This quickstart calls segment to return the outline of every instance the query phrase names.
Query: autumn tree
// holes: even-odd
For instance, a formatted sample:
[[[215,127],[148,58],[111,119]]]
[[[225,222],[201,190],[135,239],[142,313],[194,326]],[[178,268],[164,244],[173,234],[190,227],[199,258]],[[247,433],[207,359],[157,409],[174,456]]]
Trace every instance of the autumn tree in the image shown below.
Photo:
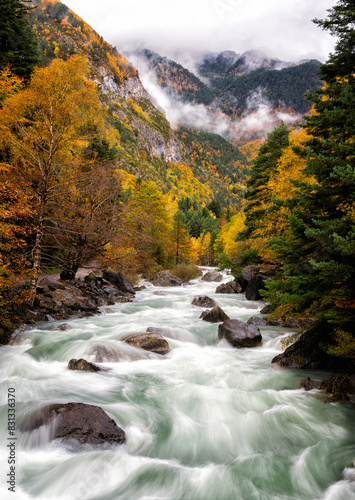
[[[133,192],[123,208],[119,224],[116,231],[116,238],[112,243],[110,251],[110,257],[117,267],[127,272],[143,274],[149,276],[159,268],[166,265],[169,259],[170,243],[169,239],[170,221],[167,211],[165,199],[156,184],[150,181],[146,182],[137,181]]]
[[[175,250],[175,263],[176,265],[190,259],[191,251],[191,246],[189,234],[186,228],[186,224],[184,214],[180,209],[174,214],[173,221],[173,227],[171,233],[171,239],[173,243]]]
[[[94,258],[107,257],[107,245],[114,243],[121,214],[120,180],[116,173],[115,166],[108,162],[99,163],[98,161],[79,159],[79,165],[69,165],[61,180],[61,184],[56,191],[56,197],[52,199],[47,210],[47,221],[45,229],[46,236],[43,242],[43,260],[49,262],[56,267],[62,268],[61,279],[74,279],[78,268],[84,265]]]
[[[35,68],[29,84],[24,90],[7,99],[0,116],[0,130],[12,149],[13,159],[13,168],[18,172],[20,181],[24,182],[35,200],[36,216],[35,242],[32,253],[33,268],[32,291],[35,291],[38,273],[41,265],[43,239],[46,231],[47,209],[51,199],[55,198],[57,188],[60,184],[62,175],[67,166],[87,145],[95,119],[100,113],[100,106],[95,84],[88,80],[89,70],[85,59],[80,56],[72,56],[67,62],[56,58],[48,68]]]
[[[272,194],[268,188],[268,184],[270,177],[277,167],[277,163],[281,156],[283,151],[289,145],[289,128],[284,124],[282,124],[269,134],[266,141],[261,147],[258,155],[252,166],[251,176],[247,184],[248,190],[245,196],[247,203],[245,209],[246,220],[245,221],[245,229],[239,238],[244,239],[249,238],[252,234],[263,226],[263,221],[266,213],[270,206]]]

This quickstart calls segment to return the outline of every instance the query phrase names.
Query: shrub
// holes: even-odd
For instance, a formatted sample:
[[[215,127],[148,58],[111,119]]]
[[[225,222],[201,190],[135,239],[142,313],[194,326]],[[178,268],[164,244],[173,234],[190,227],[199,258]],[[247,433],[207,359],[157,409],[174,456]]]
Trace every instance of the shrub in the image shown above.
[[[203,273],[200,268],[196,265],[194,264],[190,264],[182,263],[171,269],[171,273],[181,279],[182,281],[187,282],[190,280],[197,278],[203,275]]]

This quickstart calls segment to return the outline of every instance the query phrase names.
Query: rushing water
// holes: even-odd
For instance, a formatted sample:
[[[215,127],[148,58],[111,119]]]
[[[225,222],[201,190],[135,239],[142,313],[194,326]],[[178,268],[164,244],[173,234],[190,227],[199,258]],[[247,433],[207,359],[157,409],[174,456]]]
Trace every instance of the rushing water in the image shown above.
[[[291,334],[289,329],[262,327],[263,347],[235,350],[224,341],[218,341],[217,325],[199,320],[202,309],[190,305],[194,296],[205,294],[214,298],[230,317],[245,320],[259,313],[262,303],[246,301],[243,295],[215,295],[216,284],[195,280],[188,286],[164,289],[151,286],[139,293],[133,303],[114,305],[108,314],[70,321],[71,331],[53,331],[59,323],[41,324],[24,334],[17,345],[3,347],[0,352],[2,377],[0,418],[4,443],[1,450],[1,499],[120,500],[355,500],[355,469],[349,468],[355,458],[355,429],[354,410],[351,406],[324,402],[318,391],[306,392],[300,389],[300,379],[308,375],[318,382],[328,374],[278,369],[269,363],[280,350],[280,337]],[[28,411],[53,403],[82,402],[100,406],[126,431],[127,442],[120,446],[81,445],[76,442],[49,441],[50,429],[43,427],[31,433],[16,431],[16,493],[9,492],[5,483],[8,470],[7,392],[10,387],[15,389],[17,418],[24,418]],[[145,331],[148,327],[168,327],[171,352],[164,357],[137,349],[119,340],[126,334]],[[67,366],[69,359],[82,357],[107,368],[106,372],[90,373],[70,371]]]

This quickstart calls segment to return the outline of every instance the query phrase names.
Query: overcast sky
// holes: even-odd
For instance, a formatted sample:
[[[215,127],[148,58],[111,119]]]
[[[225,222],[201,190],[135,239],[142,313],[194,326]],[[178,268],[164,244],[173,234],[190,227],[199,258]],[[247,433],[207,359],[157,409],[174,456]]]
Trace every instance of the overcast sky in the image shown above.
[[[323,18],[327,16],[327,10],[335,4],[337,0],[169,0],[102,0],[98,1],[78,0],[64,0],[64,3],[87,22],[109,42],[123,52],[138,45],[154,50],[171,58],[175,51],[212,51],[233,50],[239,53],[248,50],[261,50],[269,56],[289,61],[295,61],[305,58],[317,58],[324,62],[334,47],[334,39],[311,22],[314,17]]]

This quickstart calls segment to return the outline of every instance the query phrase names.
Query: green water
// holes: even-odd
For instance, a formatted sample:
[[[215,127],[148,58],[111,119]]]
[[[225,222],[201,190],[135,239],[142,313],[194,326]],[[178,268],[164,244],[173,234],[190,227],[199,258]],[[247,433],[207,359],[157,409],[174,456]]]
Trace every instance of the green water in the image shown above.
[[[230,317],[246,320],[260,311],[262,303],[247,302],[242,295],[215,295],[216,285],[196,280],[192,286],[164,289],[165,296],[153,295],[159,289],[152,287],[138,293],[135,302],[113,306],[116,312],[91,318],[70,321],[71,331],[53,331],[57,324],[41,324],[22,335],[18,344],[0,349],[2,383],[0,417],[3,441],[0,458],[1,462],[1,499],[127,500],[355,500],[355,475],[351,465],[355,458],[355,428],[354,409],[350,406],[324,402],[319,391],[306,392],[300,389],[300,379],[310,375],[315,382],[323,380],[328,374],[277,369],[269,362],[281,350],[280,339],[292,332],[281,328],[261,328],[264,344],[259,348],[240,350],[233,349],[224,341],[218,341],[217,326],[199,320],[201,309],[191,305],[193,296],[204,294],[214,298]],[[8,492],[6,481],[8,452],[6,448],[7,430],[7,395],[9,387],[15,390],[17,419],[25,419],[28,412],[51,403],[82,402],[100,406],[126,431],[127,441],[123,446],[94,446],[50,440],[50,428],[43,427],[31,433],[16,431],[16,493]],[[172,351],[165,357],[145,352],[126,344],[120,340],[126,334],[144,331],[151,326],[169,328],[166,336]],[[68,360],[81,356],[110,370],[97,373],[72,372],[67,369]]]

